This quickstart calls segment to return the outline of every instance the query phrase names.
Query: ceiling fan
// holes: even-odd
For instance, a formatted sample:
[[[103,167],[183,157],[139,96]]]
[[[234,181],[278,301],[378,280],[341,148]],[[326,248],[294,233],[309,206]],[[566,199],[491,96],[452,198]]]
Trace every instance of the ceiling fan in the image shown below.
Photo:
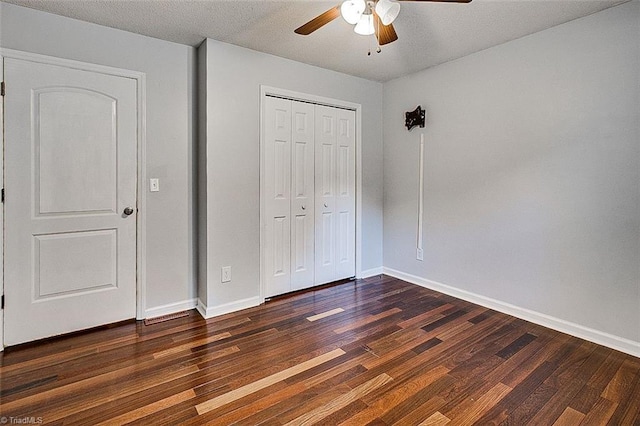
[[[392,24],[400,11],[400,4],[393,0],[347,0],[314,18],[293,31],[301,35],[308,35],[337,18],[341,15],[350,25],[355,25],[354,32],[361,35],[375,35],[378,42],[378,52],[380,52],[380,46],[388,44],[399,39]],[[463,3],[468,3],[473,0],[397,0],[401,1],[438,2]]]

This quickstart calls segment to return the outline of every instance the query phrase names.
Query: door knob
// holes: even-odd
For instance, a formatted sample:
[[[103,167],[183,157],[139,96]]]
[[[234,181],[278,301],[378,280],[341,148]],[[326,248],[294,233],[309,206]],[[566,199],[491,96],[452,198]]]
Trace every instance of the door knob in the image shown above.
[[[324,207],[327,208],[328,206],[328,204],[326,203],[324,203]]]
[[[126,207],[123,212],[125,216],[127,216],[131,215],[134,211],[131,207]]]
[[[303,204],[303,206],[301,206],[301,208],[303,211],[307,209],[306,208]]]

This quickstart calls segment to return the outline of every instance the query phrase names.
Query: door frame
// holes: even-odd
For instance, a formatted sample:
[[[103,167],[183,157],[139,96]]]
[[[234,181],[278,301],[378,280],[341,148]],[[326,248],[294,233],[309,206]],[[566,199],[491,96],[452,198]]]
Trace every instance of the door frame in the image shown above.
[[[146,173],[146,73],[106,66],[5,48],[0,48],[0,73],[1,81],[4,81],[4,58],[11,58],[51,65],[55,65],[85,71],[89,71],[114,76],[132,79],[136,81],[137,115],[137,186],[136,200],[137,204],[136,227],[136,319],[145,319],[146,303],[146,194],[145,187]],[[5,244],[3,230],[5,225],[4,220],[4,202],[0,212],[0,221],[2,225],[0,231],[0,273],[0,294],[4,294],[4,256]],[[0,139],[0,162],[2,166],[2,176],[0,176],[0,183],[4,188],[4,97],[0,109],[0,127],[2,135]],[[0,351],[4,350],[4,308],[0,313]],[[8,84],[6,91],[12,90]]]
[[[356,188],[355,225],[355,278],[361,278],[362,274],[361,244],[362,238],[362,137],[361,121],[362,108],[361,104],[284,89],[269,86],[261,84],[260,92],[260,222],[260,303],[265,303],[265,275],[266,271],[265,264],[265,234],[266,214],[265,203],[266,197],[264,185],[265,181],[265,139],[264,135],[265,113],[265,100],[267,96],[282,98],[294,101],[298,101],[339,108],[355,111],[355,184]]]

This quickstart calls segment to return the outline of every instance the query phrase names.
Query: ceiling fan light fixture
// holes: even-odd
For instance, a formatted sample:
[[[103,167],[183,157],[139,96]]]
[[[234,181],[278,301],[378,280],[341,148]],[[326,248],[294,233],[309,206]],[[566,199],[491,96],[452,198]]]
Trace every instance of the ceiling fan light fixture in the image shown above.
[[[390,24],[395,20],[398,15],[400,11],[400,5],[398,2],[390,0],[379,0],[376,4],[375,9],[376,14],[380,17],[382,24],[386,26]]]
[[[343,19],[350,24],[357,24],[360,20],[366,8],[366,4],[365,0],[347,0],[342,3],[340,10]]]
[[[363,14],[358,22],[354,28],[354,32],[360,35],[364,35],[366,36],[371,35],[375,33],[374,20],[372,14]]]

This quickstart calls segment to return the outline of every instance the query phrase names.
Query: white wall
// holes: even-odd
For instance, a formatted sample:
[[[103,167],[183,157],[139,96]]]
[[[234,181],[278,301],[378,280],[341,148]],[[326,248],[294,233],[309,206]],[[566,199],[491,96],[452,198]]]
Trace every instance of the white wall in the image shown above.
[[[384,265],[389,271],[428,285],[446,284],[459,294],[487,299],[539,320],[548,315],[548,323],[640,353],[640,2],[631,2],[384,84]],[[415,261],[419,134],[422,129],[426,138],[424,261]],[[427,127],[409,132],[403,127],[402,112],[414,109],[418,103],[427,109]]]
[[[362,104],[362,172],[363,178],[362,201],[362,270],[381,268],[382,262],[382,85],[377,83],[208,39],[198,50],[206,54],[206,89],[207,121],[199,125],[206,126],[207,138],[199,142],[206,144],[206,228],[200,228],[200,238],[207,238],[207,279],[199,284],[207,287],[206,306],[216,313],[259,299],[260,292],[260,91],[260,85],[264,85]],[[221,266],[232,266],[232,283],[220,283]]]
[[[146,176],[160,178],[161,192],[147,193],[146,264],[147,291],[146,298],[147,312],[153,316],[182,309],[191,304],[196,296],[196,287],[193,275],[194,263],[194,242],[193,177],[192,172],[195,120],[194,96],[195,82],[195,48],[159,40],[4,3],[0,3],[0,46],[7,48],[144,72],[147,78],[147,137]]]
[[[197,54],[198,74],[197,72],[198,86],[197,96],[198,108],[198,134],[196,170],[197,192],[196,202],[197,218],[197,226],[198,232],[196,237],[198,250],[197,257],[198,261],[197,268],[198,277],[197,281],[198,299],[204,303],[208,300],[207,275],[207,255],[208,251],[207,248],[208,242],[206,233],[207,225],[207,202],[208,198],[207,189],[207,143],[206,145],[208,124],[207,117],[207,91],[202,88],[207,88],[207,55],[206,48],[199,48]]]

